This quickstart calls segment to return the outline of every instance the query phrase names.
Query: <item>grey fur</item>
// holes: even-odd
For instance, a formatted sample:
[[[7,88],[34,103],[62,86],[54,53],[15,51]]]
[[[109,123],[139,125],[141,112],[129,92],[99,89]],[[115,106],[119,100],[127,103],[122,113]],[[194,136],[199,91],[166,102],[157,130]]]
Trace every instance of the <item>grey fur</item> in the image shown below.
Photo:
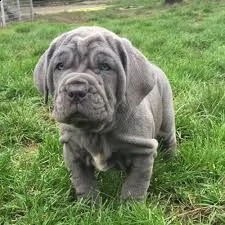
[[[61,125],[61,135],[60,140],[64,146],[64,159],[72,175],[72,182],[79,197],[96,197],[98,193],[94,172],[96,168],[104,171],[111,168],[118,168],[127,170],[127,177],[122,188],[121,199],[133,198],[142,201],[146,196],[152,173],[153,163],[157,153],[158,139],[162,138],[165,152],[168,157],[175,154],[176,145],[174,112],[171,87],[164,73],[156,66],[150,63],[127,39],[121,38],[106,29],[98,27],[80,27],[56,38],[41,57],[34,71],[34,81],[39,91],[47,97],[49,92],[54,98],[54,107],[53,114],[55,118]]]

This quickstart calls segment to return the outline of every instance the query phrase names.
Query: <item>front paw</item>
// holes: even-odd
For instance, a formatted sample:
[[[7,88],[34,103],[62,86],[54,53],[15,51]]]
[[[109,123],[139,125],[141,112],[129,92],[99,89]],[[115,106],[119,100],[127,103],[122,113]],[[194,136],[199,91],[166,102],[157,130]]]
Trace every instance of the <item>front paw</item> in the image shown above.
[[[76,193],[77,202],[78,201],[83,201],[89,204],[90,203],[92,205],[99,205],[101,202],[100,192],[96,190],[91,191],[86,193]]]
[[[120,197],[122,201],[128,201],[126,200],[137,201],[144,201],[146,199],[147,193],[147,192],[139,190],[136,188],[132,188],[126,187],[128,188],[122,188],[121,195]]]

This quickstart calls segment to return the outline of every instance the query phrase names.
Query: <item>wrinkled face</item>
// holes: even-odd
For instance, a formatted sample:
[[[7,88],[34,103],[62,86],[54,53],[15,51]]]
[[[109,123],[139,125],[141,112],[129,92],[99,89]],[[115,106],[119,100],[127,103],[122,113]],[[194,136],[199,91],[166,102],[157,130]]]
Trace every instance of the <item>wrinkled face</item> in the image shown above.
[[[88,35],[82,36],[84,37],[75,36],[69,41],[61,44],[54,53],[51,59],[49,68],[53,85],[54,85],[54,106],[53,115],[58,122],[72,124],[80,128],[99,131],[112,124],[114,120],[115,112],[118,103],[121,97],[121,93],[119,89],[124,89],[124,87],[120,87],[123,82],[121,77],[125,77],[122,63],[116,50],[111,47],[105,39],[97,35],[91,37]]]

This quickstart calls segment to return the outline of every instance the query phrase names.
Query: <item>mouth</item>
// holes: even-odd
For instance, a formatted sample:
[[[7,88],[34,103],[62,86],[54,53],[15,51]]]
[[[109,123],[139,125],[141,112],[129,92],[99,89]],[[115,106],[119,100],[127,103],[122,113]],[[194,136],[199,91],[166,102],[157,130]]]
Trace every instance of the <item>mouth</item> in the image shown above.
[[[93,121],[89,119],[89,118],[84,115],[80,113],[77,112],[75,113],[71,116],[70,117],[66,122],[66,123],[71,124],[78,128],[87,129],[92,129],[92,128],[94,129],[98,127],[99,127],[100,124],[99,121]]]
[[[86,120],[75,120],[75,122],[74,120],[72,124],[76,126],[77,128],[81,128],[86,129],[90,127],[90,122]]]
[[[69,116],[68,120],[67,118],[67,123],[69,124],[73,124],[77,127],[82,128],[88,127],[90,125],[90,121],[87,117],[82,114],[78,112],[76,112]]]

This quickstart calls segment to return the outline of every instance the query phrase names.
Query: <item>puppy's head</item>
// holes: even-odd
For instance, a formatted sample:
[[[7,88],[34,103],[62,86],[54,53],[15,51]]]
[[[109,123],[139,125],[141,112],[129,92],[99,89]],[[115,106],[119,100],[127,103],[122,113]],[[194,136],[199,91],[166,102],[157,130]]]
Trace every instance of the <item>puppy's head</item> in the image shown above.
[[[154,76],[149,69],[148,63],[144,56],[126,40],[105,29],[97,27],[82,27],[63,34],[55,39],[47,50],[41,57],[34,71],[34,79],[37,87],[47,98],[49,92],[54,98],[54,107],[53,114],[56,120],[63,123],[72,124],[77,127],[91,130],[100,131],[112,125],[115,121],[119,108],[123,107],[123,112],[129,111],[139,104],[144,97],[150,92],[154,85]]]

